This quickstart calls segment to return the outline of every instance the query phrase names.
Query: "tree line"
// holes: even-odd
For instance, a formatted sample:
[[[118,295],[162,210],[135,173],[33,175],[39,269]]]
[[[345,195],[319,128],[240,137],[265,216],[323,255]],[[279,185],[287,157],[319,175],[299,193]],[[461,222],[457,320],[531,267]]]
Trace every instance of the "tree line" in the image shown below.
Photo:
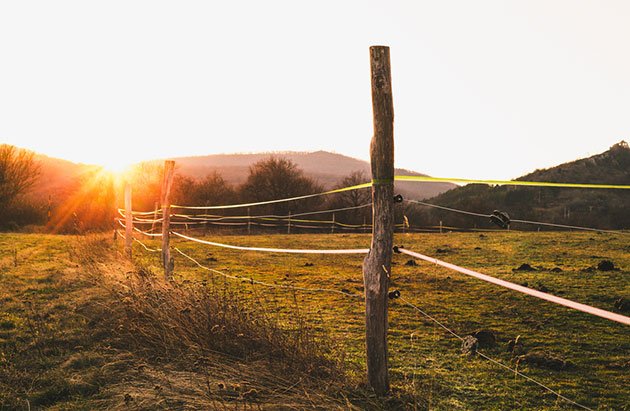
[[[0,148],[0,230],[18,230],[26,226],[36,227],[40,231],[68,233],[79,233],[111,229],[118,209],[124,205],[122,182],[100,169],[95,168],[81,175],[51,202],[29,196],[29,191],[38,180],[45,177],[32,152],[3,144]],[[323,192],[325,188],[315,180],[305,175],[301,169],[289,159],[276,156],[271,156],[250,166],[249,173],[244,183],[237,185],[229,184],[218,171],[198,179],[176,173],[171,194],[171,203],[184,206],[207,206],[257,202],[294,197]],[[370,188],[314,198],[272,204],[256,207],[251,211],[252,215],[272,214],[279,215],[362,205],[370,202]],[[126,176],[133,189],[133,206],[135,210],[152,210],[159,206],[163,166],[154,162],[145,162],[133,167]],[[339,213],[339,217],[349,224],[361,224],[370,216],[370,208]],[[363,183],[370,180],[363,171],[357,171],[341,179],[335,187],[342,187]],[[217,210],[222,215],[242,215],[247,211],[239,209]],[[320,218],[330,219],[329,215]]]

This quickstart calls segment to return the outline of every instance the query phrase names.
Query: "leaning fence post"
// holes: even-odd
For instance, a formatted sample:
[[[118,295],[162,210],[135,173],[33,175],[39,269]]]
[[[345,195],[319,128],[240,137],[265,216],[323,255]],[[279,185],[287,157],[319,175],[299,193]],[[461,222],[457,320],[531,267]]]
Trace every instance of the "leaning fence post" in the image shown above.
[[[393,123],[394,119],[389,47],[373,45],[370,49],[371,78],[374,133],[370,148],[372,179],[372,193],[373,215],[371,248],[363,263],[363,268],[366,310],[366,338],[368,382],[377,395],[385,395],[389,390],[387,337],[388,324],[387,299],[392,256],[394,220],[393,210],[394,194],[394,156]]]
[[[164,171],[161,195],[162,217],[162,262],[164,270],[165,279],[170,280],[172,276],[173,263],[171,258],[169,245],[170,241],[170,192],[172,184],[174,171],[174,166],[175,162],[171,160],[166,160],[164,166]]]
[[[133,220],[132,197],[132,187],[130,183],[126,181],[124,191],[125,215],[125,252],[130,259],[132,256],[133,229]]]

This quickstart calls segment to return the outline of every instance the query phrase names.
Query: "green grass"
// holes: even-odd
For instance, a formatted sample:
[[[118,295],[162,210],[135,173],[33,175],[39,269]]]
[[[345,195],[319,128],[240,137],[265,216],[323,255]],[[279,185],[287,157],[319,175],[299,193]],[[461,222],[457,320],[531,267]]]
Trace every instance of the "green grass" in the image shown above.
[[[88,273],[133,270],[129,264],[104,252],[88,263],[78,255],[82,237],[1,234],[0,239],[0,409],[25,409],[28,403],[33,408],[86,409],[132,406],[142,409],[183,408],[185,404],[203,407],[209,389],[199,388],[207,378],[173,363],[154,363],[119,341],[119,332],[109,329],[98,304],[118,309],[114,300],[91,282]],[[405,264],[411,257],[395,254],[390,287],[462,336],[484,328],[495,332],[497,346],[480,351],[514,368],[518,359],[506,350],[508,341],[520,336],[525,353],[543,352],[566,360],[570,365],[559,370],[521,361],[517,369],[581,404],[596,409],[630,409],[627,377],[630,366],[630,332],[629,327],[526,296],[423,262],[414,267]],[[611,311],[617,299],[630,297],[630,247],[627,236],[597,234],[492,232],[484,235],[465,233],[397,235],[395,242],[409,249],[501,278]],[[397,299],[390,304],[389,344],[391,379],[398,406],[438,409],[573,409],[571,405],[518,376],[480,358],[460,355],[460,342]],[[361,298],[348,298],[335,294],[296,292],[227,279],[203,270],[174,252],[176,280],[200,281],[218,292],[229,292],[231,296],[264,312],[289,329],[296,326],[296,315],[318,334],[331,341],[338,350],[331,355],[344,359],[351,383],[364,380],[364,306]],[[248,277],[272,283],[362,292],[362,255],[299,255],[232,251],[175,240],[171,243],[203,264],[231,275]],[[289,248],[363,248],[369,246],[369,235],[299,235],[213,236],[206,239],[232,244]],[[134,244],[134,260],[159,272],[159,253],[150,253]],[[232,377],[222,374],[219,366],[211,372],[226,381],[247,380],[242,375],[252,364],[234,365],[230,359]],[[602,259],[612,260],[620,270],[606,272],[593,269]],[[360,407],[367,406],[352,384],[346,395]],[[536,272],[512,271],[525,262],[537,268]],[[318,394],[315,402],[330,400]],[[160,246],[156,241],[147,240],[147,245]],[[248,380],[261,378],[253,372]]]
[[[630,356],[630,330],[626,326],[507,290],[419,260],[416,266],[407,266],[408,256],[395,254],[391,277],[391,288],[400,290],[403,298],[414,303],[462,336],[484,329],[494,331],[498,345],[480,351],[513,368],[518,360],[507,351],[507,342],[519,336],[526,352],[540,352],[566,360],[570,366],[556,370],[522,361],[517,365],[520,371],[579,403],[592,408],[621,409],[630,407],[627,379]],[[397,235],[395,242],[409,249],[510,281],[612,311],[616,299],[630,297],[630,249],[627,236],[590,233],[544,233],[494,232],[483,235],[467,233]],[[546,391],[479,357],[470,358],[460,355],[460,342],[397,299],[390,304],[389,346],[392,381],[395,389],[407,392],[414,391],[434,409],[532,409],[563,409],[572,407]],[[211,268],[272,283],[362,291],[362,256],[270,254],[222,249],[176,240],[173,244]],[[364,365],[364,315],[362,300],[322,293],[291,292],[227,280],[198,268],[174,252],[176,260],[175,271],[179,278],[205,279],[209,284],[230,282],[244,293],[263,293],[279,315],[292,315],[289,302],[296,299],[314,326],[336,338],[343,348],[346,359],[358,369],[356,377],[361,377]],[[348,248],[369,246],[368,235],[333,235],[214,236],[207,239],[230,244],[286,248]],[[146,263],[158,265],[159,257],[138,248],[134,253]],[[603,259],[612,260],[619,271],[592,270]],[[536,272],[512,271],[524,263],[532,264]]]

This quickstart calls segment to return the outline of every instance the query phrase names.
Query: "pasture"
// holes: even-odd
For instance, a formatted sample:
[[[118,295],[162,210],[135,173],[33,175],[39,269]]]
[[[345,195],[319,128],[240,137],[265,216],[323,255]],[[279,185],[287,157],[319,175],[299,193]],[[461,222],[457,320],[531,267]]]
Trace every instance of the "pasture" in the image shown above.
[[[402,298],[390,300],[388,337],[391,379],[397,408],[428,409],[574,409],[573,405],[511,371],[481,357],[461,354],[461,341],[408,304],[412,303],[461,337],[481,331],[486,336],[478,351],[510,368],[515,369],[580,404],[593,409],[627,409],[630,405],[627,376],[630,365],[630,331],[626,326],[513,292],[397,253],[390,274],[390,290],[399,290]],[[0,236],[0,365],[5,378],[0,380],[0,399],[13,406],[10,396],[45,398],[39,405],[72,404],[98,406],[90,398],[118,398],[118,405],[129,404],[121,387],[99,372],[112,352],[86,336],[85,330],[100,320],[77,308],[93,292],[105,303],[109,297],[86,279],[98,265],[111,270],[129,270],[131,265],[123,259],[121,241],[90,259],[75,256],[82,238],[54,236],[4,234]],[[239,279],[203,269],[174,250],[176,283],[199,283],[261,312],[288,330],[307,329],[315,340],[334,347],[325,354],[342,363],[349,390],[337,407],[389,408],[360,398],[356,393],[364,377],[364,307],[362,297],[362,255],[308,255],[267,253],[224,249],[174,239],[171,244],[206,267]],[[396,245],[509,281],[611,311],[627,313],[630,294],[630,246],[625,235],[591,233],[489,232],[485,233],[395,234]],[[285,248],[369,248],[369,234],[275,235],[215,235],[203,239],[236,245]],[[134,243],[133,262],[160,276],[160,255]],[[73,389],[69,361],[84,358],[81,379],[96,378],[85,383],[85,390]],[[47,363],[53,371],[42,374],[51,380],[41,385],[35,378],[30,391],[15,385],[21,384]],[[328,291],[299,291],[285,286],[342,291],[356,297]],[[65,386],[59,399],[42,387]],[[612,270],[597,269],[604,259],[615,263]],[[135,382],[131,368],[118,370],[117,378],[129,371],[128,381]],[[157,241],[141,239],[150,248],[160,247]],[[261,401],[258,407],[275,408]],[[111,243],[110,237],[98,241]]]

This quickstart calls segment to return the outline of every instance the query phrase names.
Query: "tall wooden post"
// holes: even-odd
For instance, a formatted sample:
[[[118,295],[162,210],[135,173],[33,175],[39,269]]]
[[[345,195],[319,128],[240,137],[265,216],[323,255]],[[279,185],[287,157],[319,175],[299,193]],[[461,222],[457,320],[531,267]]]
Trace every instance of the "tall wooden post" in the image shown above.
[[[170,241],[170,192],[172,184],[174,172],[174,166],[175,162],[171,160],[166,160],[164,166],[164,171],[161,195],[162,217],[162,260],[164,271],[165,279],[170,280],[172,276],[172,272],[173,266],[171,258],[169,245]]]
[[[133,228],[133,220],[132,197],[132,187],[130,183],[126,181],[124,192],[125,214],[125,252],[130,259],[132,256]]]
[[[393,123],[394,119],[389,47],[381,46],[371,46],[370,51],[372,99],[374,133],[370,148],[372,179],[373,225],[371,248],[363,263],[363,268],[366,310],[366,337],[368,381],[377,395],[385,395],[389,390],[387,335],[388,325],[387,299],[392,256],[394,220],[393,206],[394,198],[394,156]]]

